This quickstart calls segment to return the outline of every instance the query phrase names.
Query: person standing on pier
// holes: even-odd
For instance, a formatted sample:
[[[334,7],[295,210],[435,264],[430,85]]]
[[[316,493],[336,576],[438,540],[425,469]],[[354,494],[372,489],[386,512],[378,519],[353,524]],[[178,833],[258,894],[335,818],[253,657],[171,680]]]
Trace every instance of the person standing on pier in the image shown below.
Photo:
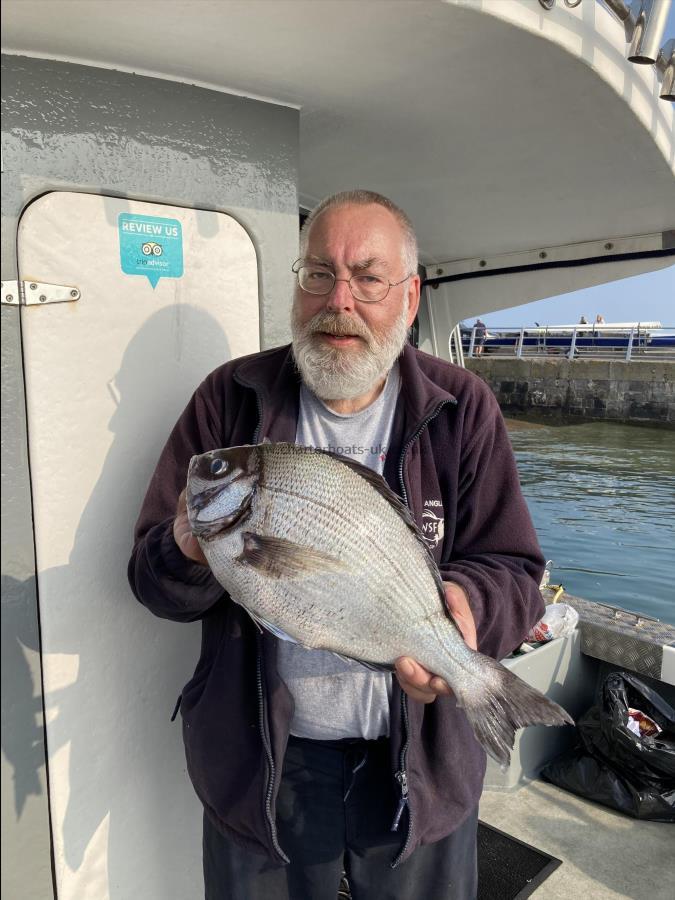
[[[487,334],[487,327],[479,317],[474,324],[475,333],[474,334],[474,355],[478,356],[482,355]]]

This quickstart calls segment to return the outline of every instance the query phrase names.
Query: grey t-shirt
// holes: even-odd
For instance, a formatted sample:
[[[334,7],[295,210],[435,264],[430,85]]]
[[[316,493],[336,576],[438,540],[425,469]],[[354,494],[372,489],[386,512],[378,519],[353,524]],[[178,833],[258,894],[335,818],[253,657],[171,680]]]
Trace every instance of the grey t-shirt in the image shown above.
[[[290,642],[280,640],[278,654],[279,673],[294,697],[295,709],[290,732],[297,737],[328,740],[358,737],[373,739],[389,734],[389,701],[391,690],[391,674],[371,670],[356,662],[346,661],[327,651],[309,650]],[[332,451],[355,460],[382,474],[401,381],[397,362],[390,372],[383,391],[371,405],[357,413],[345,415],[333,412],[303,385],[301,391],[296,443]]]

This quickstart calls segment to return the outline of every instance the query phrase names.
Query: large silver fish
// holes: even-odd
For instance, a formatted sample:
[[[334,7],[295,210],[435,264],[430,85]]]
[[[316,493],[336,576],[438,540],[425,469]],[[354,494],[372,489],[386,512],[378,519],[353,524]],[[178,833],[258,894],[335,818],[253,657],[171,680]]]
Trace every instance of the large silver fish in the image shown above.
[[[290,444],[267,443],[212,451],[192,458],[188,472],[187,505],[190,524],[217,580],[261,625],[283,638],[293,640],[309,648],[329,650],[367,664],[391,669],[396,658],[407,655],[447,681],[468,717],[478,740],[501,765],[508,764],[516,728],[532,724],[560,725],[573,722],[565,711],[497,662],[468,648],[447,610],[441,575],[408,511],[379,475],[347,458]]]

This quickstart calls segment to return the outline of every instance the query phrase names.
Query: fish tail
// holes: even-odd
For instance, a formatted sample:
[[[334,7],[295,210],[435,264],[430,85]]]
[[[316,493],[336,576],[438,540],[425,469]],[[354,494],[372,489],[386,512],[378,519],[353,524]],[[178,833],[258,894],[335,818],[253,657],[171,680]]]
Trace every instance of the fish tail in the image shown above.
[[[476,737],[488,754],[498,762],[504,770],[510,762],[510,752],[514,744],[516,729],[530,725],[553,725],[574,724],[573,720],[563,708],[532,687],[500,663],[488,657],[478,654],[481,658],[481,670],[478,678],[473,679],[468,689],[459,691],[453,684],[453,689],[458,698],[458,703],[467,715]]]

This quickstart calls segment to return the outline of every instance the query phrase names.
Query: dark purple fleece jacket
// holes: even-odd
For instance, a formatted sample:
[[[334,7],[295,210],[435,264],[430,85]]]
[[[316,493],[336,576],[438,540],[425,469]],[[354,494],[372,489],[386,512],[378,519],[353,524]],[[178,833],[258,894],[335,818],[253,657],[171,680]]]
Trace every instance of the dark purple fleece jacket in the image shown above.
[[[295,441],[300,385],[289,346],[235,360],[215,370],[199,387],[169,437],[150,484],[136,528],[129,578],[136,597],[156,615],[178,621],[202,620],[202,652],[193,676],[182,692],[183,731],[189,775],[210,819],[224,834],[245,847],[285,860],[275,834],[274,807],[292,711],[292,697],[276,670],[276,638],[259,630],[241,607],[232,602],[208,570],[184,558],[173,540],[172,525],[179,493],[184,488],[190,456],[212,449],[263,441]],[[433,552],[444,578],[465,588],[476,621],[479,651],[499,660],[517,647],[545,609],[538,586],[545,565],[520,486],[511,446],[499,408],[489,388],[472,373],[406,346],[399,363],[402,382],[384,474],[391,488],[405,500],[421,528],[425,507],[444,517],[444,536]],[[435,842],[455,829],[479,801],[486,759],[454,697],[441,697],[429,706],[407,699],[394,680],[391,716],[392,789],[394,772],[406,771],[409,792],[407,812],[402,820],[400,862],[420,844]],[[390,796],[393,818],[398,798]]]

